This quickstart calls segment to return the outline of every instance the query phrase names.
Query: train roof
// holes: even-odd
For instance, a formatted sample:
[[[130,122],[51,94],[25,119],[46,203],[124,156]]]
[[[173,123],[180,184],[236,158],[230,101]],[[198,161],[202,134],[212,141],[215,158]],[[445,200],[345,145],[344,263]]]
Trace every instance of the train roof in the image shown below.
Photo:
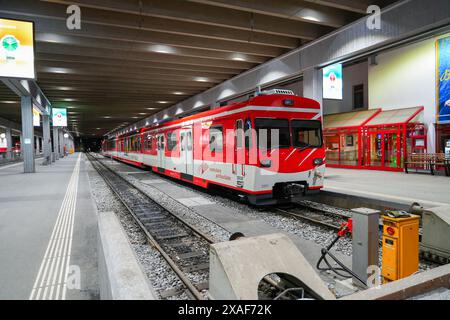
[[[234,103],[211,110],[200,112],[196,114],[170,121],[157,125],[149,125],[138,130],[141,132],[146,132],[158,128],[180,124],[184,122],[198,119],[216,114],[241,108],[248,106],[264,106],[271,107],[296,108],[303,108],[320,110],[320,104],[315,100],[295,95],[287,94],[262,94],[242,102]]]

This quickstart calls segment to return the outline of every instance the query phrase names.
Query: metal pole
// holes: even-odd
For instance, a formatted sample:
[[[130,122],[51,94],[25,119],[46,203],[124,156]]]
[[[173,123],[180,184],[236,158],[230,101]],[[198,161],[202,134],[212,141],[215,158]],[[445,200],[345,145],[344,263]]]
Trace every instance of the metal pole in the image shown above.
[[[44,165],[48,165],[51,164],[51,147],[50,126],[50,120],[48,115],[44,115],[43,118],[43,147],[44,157],[45,159],[43,163]]]
[[[352,244],[353,248],[352,259],[352,270],[362,280],[367,281],[368,277],[368,266],[378,266],[379,246],[379,237],[378,233],[379,227],[379,221],[380,211],[367,208],[358,208],[352,210],[353,228],[353,233]],[[353,279],[353,283],[356,285],[360,285],[360,283],[357,279]]]
[[[58,160],[59,158],[59,128],[55,127],[53,129],[53,133],[54,149],[55,159]]]
[[[64,141],[64,134],[62,128],[59,132],[59,149],[60,157],[63,158],[65,156],[63,151]]]
[[[5,134],[6,138],[7,146],[6,159],[11,159],[13,158],[12,149],[12,135],[11,128],[7,127],[5,128],[6,130]]]
[[[24,163],[24,173],[35,173],[35,165],[34,161],[35,157],[34,152],[34,137],[33,116],[32,111],[33,107],[32,103],[32,99],[30,96],[21,97],[21,106],[22,128],[23,143],[21,147]]]

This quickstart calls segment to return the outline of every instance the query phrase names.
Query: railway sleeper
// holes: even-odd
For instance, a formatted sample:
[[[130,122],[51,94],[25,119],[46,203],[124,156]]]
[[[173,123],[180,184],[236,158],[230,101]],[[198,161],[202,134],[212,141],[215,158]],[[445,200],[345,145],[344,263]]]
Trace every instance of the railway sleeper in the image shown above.
[[[209,269],[209,261],[208,263],[190,264],[192,265],[183,266],[181,267],[184,272],[193,272],[198,271],[205,270]]]
[[[161,234],[155,233],[155,237],[160,240],[166,240],[171,239],[180,238],[188,236],[189,235],[185,232],[172,233],[174,232],[170,233],[163,233]]]

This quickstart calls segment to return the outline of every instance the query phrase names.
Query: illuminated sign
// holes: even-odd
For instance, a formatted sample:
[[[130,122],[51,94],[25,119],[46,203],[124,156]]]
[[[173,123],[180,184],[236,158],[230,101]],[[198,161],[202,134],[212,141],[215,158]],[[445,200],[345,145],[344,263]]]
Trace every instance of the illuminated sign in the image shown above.
[[[323,98],[328,99],[343,100],[343,71],[342,64],[336,64],[323,68]]]
[[[448,38],[439,39],[436,44],[437,56],[437,90],[437,117],[438,123],[450,123],[450,51],[450,37],[446,37]]]
[[[1,133],[0,136],[0,152],[2,153],[7,151],[7,144],[6,135],[5,133]]]
[[[33,22],[20,21],[7,19],[0,19],[0,77],[30,79],[35,79],[34,50],[34,27]]]
[[[52,111],[53,126],[56,127],[66,127],[67,125],[67,109],[57,108],[53,108]]]
[[[33,107],[33,126],[35,127],[39,127],[40,125],[40,113],[38,109],[37,111],[37,109]]]

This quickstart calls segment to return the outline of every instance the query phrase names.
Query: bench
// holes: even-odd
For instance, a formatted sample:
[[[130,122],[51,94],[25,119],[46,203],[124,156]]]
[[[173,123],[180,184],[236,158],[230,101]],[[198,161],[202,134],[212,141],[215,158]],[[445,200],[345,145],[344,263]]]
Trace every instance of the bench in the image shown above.
[[[408,159],[405,163],[405,173],[409,174],[409,167],[414,167],[417,171],[418,169],[423,170],[429,171],[433,176],[438,167],[444,167],[446,176],[450,176],[450,158],[446,157],[444,153],[413,153],[409,155]]]

